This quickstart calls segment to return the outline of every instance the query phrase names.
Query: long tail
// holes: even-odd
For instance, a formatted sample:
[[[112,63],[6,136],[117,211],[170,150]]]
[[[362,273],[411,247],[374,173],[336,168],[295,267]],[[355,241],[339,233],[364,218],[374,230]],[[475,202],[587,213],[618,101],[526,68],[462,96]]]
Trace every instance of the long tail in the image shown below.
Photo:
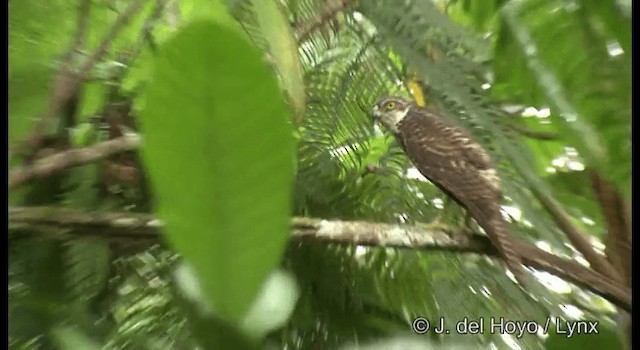
[[[468,208],[470,213],[487,234],[492,243],[497,249],[504,260],[506,266],[515,276],[519,283],[524,284],[526,274],[520,256],[513,247],[508,226],[501,214],[499,205],[483,203],[483,206],[475,205]]]

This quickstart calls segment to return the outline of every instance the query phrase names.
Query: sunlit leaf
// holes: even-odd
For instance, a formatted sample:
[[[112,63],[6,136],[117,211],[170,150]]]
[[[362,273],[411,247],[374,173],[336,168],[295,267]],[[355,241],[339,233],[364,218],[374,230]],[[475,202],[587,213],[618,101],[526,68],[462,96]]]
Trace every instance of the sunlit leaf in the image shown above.
[[[295,281],[292,276],[280,270],[277,270],[268,277],[254,302],[242,322],[242,326],[246,333],[254,336],[255,338],[260,339],[265,335],[284,325],[289,318],[296,304],[299,295],[299,291]]]
[[[142,128],[145,139],[143,155],[157,193],[158,214],[167,224],[166,234],[170,242],[192,263],[215,310],[221,315],[237,320],[248,308],[268,272],[275,267],[283,250],[288,231],[289,200],[293,173],[293,141],[291,127],[287,120],[289,113],[273,74],[263,62],[258,52],[234,32],[217,24],[201,22],[186,26],[162,48],[149,89],[145,108],[141,116]]]

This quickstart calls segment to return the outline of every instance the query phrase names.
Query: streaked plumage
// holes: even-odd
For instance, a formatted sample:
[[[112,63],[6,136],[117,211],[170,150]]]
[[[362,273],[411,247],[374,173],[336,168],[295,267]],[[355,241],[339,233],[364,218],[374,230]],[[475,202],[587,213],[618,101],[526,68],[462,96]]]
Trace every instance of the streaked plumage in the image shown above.
[[[481,146],[473,140],[470,134],[450,121],[424,108],[397,97],[384,97],[373,108],[372,115],[394,134],[417,169],[428,179],[459,204],[466,209],[469,213],[484,230],[494,245],[502,255],[509,269],[518,277],[524,273],[519,255],[515,252],[508,238],[509,232],[507,224],[501,214],[501,206],[502,194],[499,177],[489,156]]]

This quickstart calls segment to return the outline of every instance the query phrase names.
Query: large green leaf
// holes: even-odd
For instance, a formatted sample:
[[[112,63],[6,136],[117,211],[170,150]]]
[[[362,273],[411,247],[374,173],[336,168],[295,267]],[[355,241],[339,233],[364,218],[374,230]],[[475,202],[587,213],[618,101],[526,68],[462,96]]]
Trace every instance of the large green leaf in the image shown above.
[[[290,195],[294,164],[292,127],[288,124],[290,115],[273,74],[263,62],[260,53],[234,31],[213,23],[197,22],[185,27],[162,47],[147,94],[146,107],[140,117],[145,140],[143,156],[157,194],[158,215],[166,221],[166,234],[170,242],[192,263],[200,277],[206,294],[219,314],[237,320],[244,314],[266,276],[278,263],[289,231]]]

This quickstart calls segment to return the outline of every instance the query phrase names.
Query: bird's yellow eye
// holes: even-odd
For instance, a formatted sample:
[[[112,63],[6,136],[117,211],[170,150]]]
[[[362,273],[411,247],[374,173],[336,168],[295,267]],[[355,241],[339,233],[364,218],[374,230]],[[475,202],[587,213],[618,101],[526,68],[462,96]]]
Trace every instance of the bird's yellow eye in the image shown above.
[[[388,111],[392,110],[396,107],[396,103],[392,101],[389,101],[384,104],[383,108]]]

